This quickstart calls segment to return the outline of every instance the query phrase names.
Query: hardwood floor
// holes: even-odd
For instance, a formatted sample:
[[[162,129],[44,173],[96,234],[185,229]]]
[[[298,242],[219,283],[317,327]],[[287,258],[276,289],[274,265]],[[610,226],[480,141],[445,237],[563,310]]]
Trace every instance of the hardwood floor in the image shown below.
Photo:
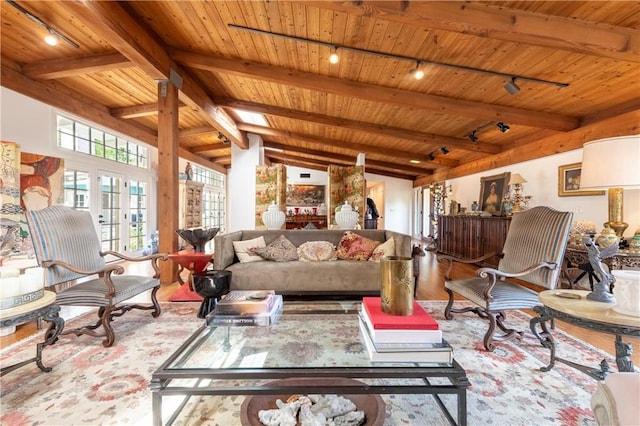
[[[434,252],[427,252],[425,256],[421,258],[421,270],[417,294],[417,299],[434,300],[447,300],[447,295],[443,288],[443,267],[438,263]],[[614,353],[615,336],[588,330],[558,321],[556,327],[580,339],[609,353]],[[18,327],[15,333],[0,338],[0,347],[6,347],[36,333],[43,333],[37,329],[35,321]],[[640,367],[640,339],[626,338],[624,340],[632,344],[633,348],[632,358],[635,365]],[[170,296],[178,287],[177,282],[170,285],[162,286],[158,294],[158,298],[162,302],[168,301]],[[475,268],[468,266],[462,265],[453,269],[452,276],[462,276],[474,273]],[[530,310],[529,314],[534,315]],[[144,273],[139,271],[135,273]]]

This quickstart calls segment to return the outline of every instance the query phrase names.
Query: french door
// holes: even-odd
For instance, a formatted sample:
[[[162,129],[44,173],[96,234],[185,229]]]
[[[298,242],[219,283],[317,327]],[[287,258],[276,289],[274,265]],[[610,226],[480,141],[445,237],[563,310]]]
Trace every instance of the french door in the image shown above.
[[[111,172],[99,171],[99,211],[98,216],[99,232],[102,250],[111,250],[121,252],[127,252],[128,248],[128,244],[123,233],[127,229],[126,216],[128,212],[124,209],[126,196],[124,180],[124,176]]]

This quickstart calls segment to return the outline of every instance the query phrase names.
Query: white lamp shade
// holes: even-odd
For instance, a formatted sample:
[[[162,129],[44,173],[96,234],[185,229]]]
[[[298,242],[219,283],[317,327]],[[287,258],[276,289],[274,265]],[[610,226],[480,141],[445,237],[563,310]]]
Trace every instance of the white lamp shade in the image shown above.
[[[580,189],[606,189],[614,187],[629,188],[640,188],[640,135],[627,136],[607,138],[585,143],[583,147],[583,158],[581,168]]]
[[[508,185],[512,185],[526,183],[527,181],[518,173],[512,173]]]

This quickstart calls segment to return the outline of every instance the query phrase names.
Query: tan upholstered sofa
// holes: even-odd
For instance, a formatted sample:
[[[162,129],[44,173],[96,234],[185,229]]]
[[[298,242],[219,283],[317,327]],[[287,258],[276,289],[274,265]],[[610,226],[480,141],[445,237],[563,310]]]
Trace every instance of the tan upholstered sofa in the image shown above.
[[[346,231],[338,230],[244,230],[225,234],[218,234],[214,240],[215,248],[214,269],[219,270],[225,269],[232,272],[231,289],[240,290],[272,289],[281,294],[290,295],[364,295],[379,294],[381,283],[380,263],[371,261],[341,260],[314,262],[302,261],[275,262],[267,261],[240,263],[235,252],[233,242],[253,239],[263,235],[267,246],[282,234],[297,247],[308,241],[328,241],[337,246]],[[353,233],[382,243],[394,237],[396,256],[411,257],[411,236],[385,230],[353,230]]]

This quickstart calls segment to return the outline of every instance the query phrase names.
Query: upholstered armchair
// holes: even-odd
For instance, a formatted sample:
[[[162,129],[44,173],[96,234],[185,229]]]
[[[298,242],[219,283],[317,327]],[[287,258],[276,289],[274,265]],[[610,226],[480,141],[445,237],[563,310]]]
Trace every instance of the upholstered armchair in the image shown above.
[[[167,254],[158,254],[140,257],[129,257],[113,251],[103,251],[90,213],[63,206],[53,206],[41,210],[25,212],[35,253],[38,264],[45,269],[45,286],[57,293],[56,304],[63,305],[97,307],[98,321],[72,329],[65,329],[61,334],[89,335],[95,337],[104,337],[103,346],[110,347],[115,343],[115,334],[111,323],[114,317],[118,317],[133,309],[151,310],[152,317],[160,316],[161,310],[156,295],[160,285],[158,260],[167,260]],[[124,275],[124,268],[121,262],[106,262],[105,256],[118,260],[133,262],[148,261],[155,272],[153,276]],[[151,289],[151,304],[126,303],[127,300]]]
[[[475,264],[497,254],[489,253],[475,259],[461,260],[450,256],[438,255],[438,260],[446,263],[445,280],[445,289],[449,296],[449,300],[445,310],[445,318],[453,319],[452,313],[472,312],[489,321],[489,327],[483,339],[484,346],[489,352],[495,349],[495,341],[515,339],[520,340],[524,332],[509,328],[504,322],[506,317],[505,311],[511,309],[525,309],[540,305],[536,286],[551,290],[557,286],[572,219],[572,212],[560,212],[547,207],[535,207],[514,215],[511,222],[497,269],[487,267],[477,269],[476,276],[451,279],[451,272],[455,262]],[[461,296],[477,306],[454,308],[454,294]],[[502,331],[501,335],[495,335],[496,327]]]

